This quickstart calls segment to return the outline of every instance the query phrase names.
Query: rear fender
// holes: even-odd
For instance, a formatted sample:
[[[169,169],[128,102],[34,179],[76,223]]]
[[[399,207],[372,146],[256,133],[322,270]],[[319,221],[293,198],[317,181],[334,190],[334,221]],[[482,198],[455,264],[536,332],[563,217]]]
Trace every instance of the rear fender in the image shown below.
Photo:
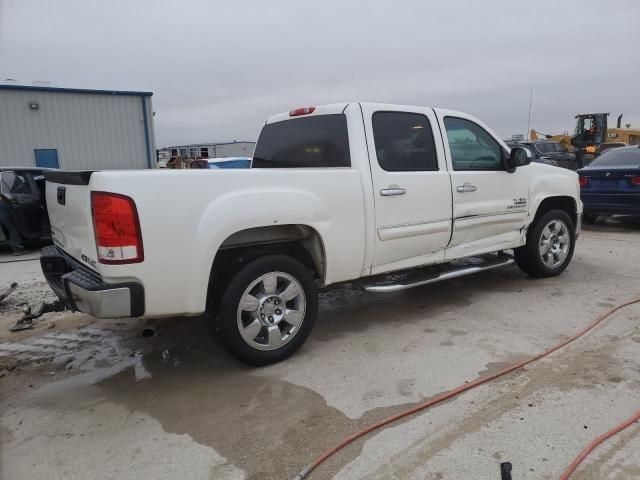
[[[328,208],[320,198],[309,192],[293,188],[287,189],[278,189],[260,189],[238,190],[221,195],[208,205],[201,218],[194,236],[193,250],[190,259],[189,296],[189,303],[194,311],[203,311],[206,304],[207,287],[214,259],[223,242],[232,235],[243,230],[260,227],[292,224],[309,226],[319,234],[322,240],[332,228]],[[330,281],[332,268],[330,255],[326,252],[326,273],[325,282]]]

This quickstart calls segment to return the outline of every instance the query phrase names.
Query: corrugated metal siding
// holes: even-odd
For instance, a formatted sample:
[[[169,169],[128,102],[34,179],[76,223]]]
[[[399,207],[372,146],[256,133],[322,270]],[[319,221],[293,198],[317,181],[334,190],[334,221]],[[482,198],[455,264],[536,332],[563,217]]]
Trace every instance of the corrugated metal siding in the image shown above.
[[[116,169],[149,168],[148,157],[155,166],[155,145],[153,133],[153,121],[150,97],[9,90],[0,90],[0,166],[35,166],[34,149],[46,148],[57,149],[60,167],[64,169]],[[149,136],[149,154],[144,129],[143,102],[142,97],[147,110],[147,125]],[[38,110],[30,110],[29,103],[38,103]]]

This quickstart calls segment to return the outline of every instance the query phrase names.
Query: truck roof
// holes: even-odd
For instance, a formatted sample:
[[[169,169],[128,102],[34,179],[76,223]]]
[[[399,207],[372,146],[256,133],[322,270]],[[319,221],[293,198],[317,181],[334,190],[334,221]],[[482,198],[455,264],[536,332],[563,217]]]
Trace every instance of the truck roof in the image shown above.
[[[355,102],[343,102],[345,103],[340,103],[321,105],[310,107],[303,107],[306,108],[314,108],[314,112],[304,115],[305,117],[317,115],[339,114],[344,112],[344,111],[349,104]],[[290,111],[277,114],[270,117],[266,120],[265,124],[269,124],[286,120],[293,118],[290,113],[293,109]]]
[[[344,112],[348,105],[355,103],[363,105],[372,105],[379,109],[391,108],[395,109],[403,107],[410,107],[414,108],[418,107],[433,108],[428,106],[413,106],[398,104],[391,104],[371,102],[344,102],[340,103],[313,106],[297,107],[294,109],[303,108],[313,108],[314,110],[310,113],[300,114],[300,118],[319,115],[339,114]],[[290,114],[295,110],[293,109],[290,111],[277,114],[270,117],[266,120],[265,125],[278,122],[298,118]],[[453,115],[461,113],[453,110],[441,109],[433,109],[444,114]]]

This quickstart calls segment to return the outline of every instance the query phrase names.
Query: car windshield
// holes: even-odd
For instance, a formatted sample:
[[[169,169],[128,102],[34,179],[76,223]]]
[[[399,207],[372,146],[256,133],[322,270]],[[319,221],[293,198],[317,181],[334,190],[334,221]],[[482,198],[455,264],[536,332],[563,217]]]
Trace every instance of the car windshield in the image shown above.
[[[559,143],[549,142],[543,142],[536,144],[536,147],[540,153],[557,153],[562,152],[562,148],[560,144]]]
[[[590,166],[607,167],[617,166],[622,167],[640,167],[640,148],[636,147],[632,148],[614,148],[602,154],[591,163]]]

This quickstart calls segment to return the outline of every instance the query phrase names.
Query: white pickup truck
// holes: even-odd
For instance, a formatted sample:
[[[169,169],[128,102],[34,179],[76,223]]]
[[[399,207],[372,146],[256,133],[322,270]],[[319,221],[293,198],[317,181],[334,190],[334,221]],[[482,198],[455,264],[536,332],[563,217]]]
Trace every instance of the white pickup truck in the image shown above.
[[[434,108],[367,103],[345,103],[297,109],[268,118],[260,134],[251,169],[241,170],[47,172],[46,194],[54,245],[43,250],[41,260],[43,271],[54,291],[67,306],[99,318],[136,317],[205,316],[232,353],[244,363],[265,364],[284,359],[302,345],[312,329],[318,306],[318,290],[332,284],[359,279],[364,289],[379,293],[399,290],[515,263],[529,275],[544,277],[560,274],[570,262],[581,223],[582,208],[577,174],[568,170],[530,162],[525,149],[511,149],[484,124],[466,113]]]

